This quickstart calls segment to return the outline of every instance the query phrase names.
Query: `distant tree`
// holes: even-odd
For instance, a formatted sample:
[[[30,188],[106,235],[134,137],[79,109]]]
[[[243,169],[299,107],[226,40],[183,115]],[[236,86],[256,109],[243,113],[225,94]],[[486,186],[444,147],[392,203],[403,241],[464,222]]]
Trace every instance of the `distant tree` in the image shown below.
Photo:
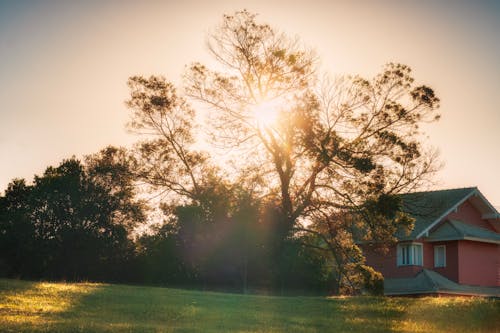
[[[5,195],[0,197],[0,276],[10,276],[19,277],[29,272],[30,275],[39,270],[39,264],[35,240],[35,229],[30,219],[31,206],[30,197],[32,188],[26,184],[25,179],[14,179],[8,186],[5,191]]]
[[[110,219],[113,224],[126,227],[128,233],[132,232],[140,223],[145,221],[147,207],[144,200],[138,199],[136,195],[138,190],[136,184],[136,176],[137,162],[126,149],[109,146],[96,153],[85,157],[85,172],[89,180],[98,191],[94,193],[88,193],[96,195],[95,203],[101,202],[106,204],[100,207],[100,214]]]
[[[98,154],[88,157],[88,167],[75,158],[64,160],[58,167],[48,167],[42,176],[36,176],[32,185],[26,185],[23,180],[16,180],[11,183],[0,203],[0,216],[1,234],[6,238],[11,238],[11,249],[19,248],[36,258],[35,262],[30,258],[11,264],[20,256],[19,252],[5,256],[15,270],[10,274],[17,274],[21,276],[76,280],[85,279],[120,279],[119,272],[115,271],[133,252],[132,244],[128,236],[133,225],[145,219],[143,204],[135,199],[135,193],[130,187],[131,178],[127,175],[133,173],[126,171],[127,165],[122,158],[125,153],[120,149],[109,147]],[[15,267],[21,264],[24,269]]]
[[[357,76],[340,78],[332,83],[318,78],[317,60],[313,52],[302,46],[299,41],[256,21],[256,16],[246,11],[224,16],[221,25],[208,37],[209,50],[219,65],[216,71],[198,63],[193,64],[186,73],[185,99],[163,77],[132,77],[129,82],[133,94],[128,104],[134,111],[132,126],[142,133],[150,135],[150,139],[139,144],[143,178],[152,185],[195,203],[200,204],[207,173],[222,182],[223,176],[218,170],[225,169],[233,178],[259,180],[252,190],[273,213],[277,236],[277,251],[284,253],[284,241],[304,232],[316,235],[322,241],[315,245],[328,250],[337,270],[338,283],[355,288],[354,274],[368,276],[356,240],[390,243],[395,230],[400,226],[411,227],[411,221],[401,210],[398,194],[422,186],[437,169],[435,153],[426,149],[420,142],[420,124],[438,120],[439,101],[431,87],[415,84],[409,66],[390,63],[372,80]],[[186,98],[209,108],[208,126],[214,144],[225,151],[226,158],[232,157],[232,162],[216,167],[208,154],[192,150],[194,113]]]
[[[223,182],[215,182],[205,188],[199,202],[177,206],[174,212],[172,223],[177,226],[180,247],[185,263],[189,266],[195,277],[204,287],[211,286],[222,287],[247,291],[249,283],[249,274],[251,263],[259,249],[259,245],[263,245],[264,239],[255,233],[259,228],[259,203],[248,193],[235,184]]]
[[[231,231],[227,239],[227,247],[232,254],[238,274],[241,280],[241,285],[243,293],[247,293],[251,284],[258,285],[264,285],[265,283],[262,278],[265,274],[262,269],[267,263],[265,262],[266,254],[266,236],[263,232],[262,222],[260,214],[260,202],[253,197],[251,193],[242,190],[237,193],[234,211],[231,217],[232,226]]]
[[[177,231],[172,224],[165,224],[161,226],[154,226],[150,231],[139,236],[135,241],[136,245],[135,270],[132,275],[134,281],[142,283],[181,286],[184,285],[193,285],[194,283],[191,272],[183,259],[178,240]]]

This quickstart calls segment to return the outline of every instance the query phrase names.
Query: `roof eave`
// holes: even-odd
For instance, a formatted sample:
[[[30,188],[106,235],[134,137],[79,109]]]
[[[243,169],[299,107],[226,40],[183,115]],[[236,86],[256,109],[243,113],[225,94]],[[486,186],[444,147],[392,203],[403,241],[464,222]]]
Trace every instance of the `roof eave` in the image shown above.
[[[487,214],[483,214],[489,216],[493,216],[493,218],[484,218],[483,216],[483,219],[496,219],[500,218],[500,214],[496,209],[486,198],[476,187],[475,193],[476,191],[475,195],[481,198],[481,199],[487,206],[490,209],[491,213]]]
[[[466,240],[484,243],[499,244],[500,246],[500,240],[494,240],[482,238],[474,237],[450,237],[448,238],[444,237],[446,238],[427,239],[426,241],[430,243],[440,242],[451,241],[455,241]]]
[[[479,192],[477,188],[473,188],[475,189],[473,190],[444,213],[428,226],[424,229],[418,234],[416,235],[415,239],[418,239],[427,235],[430,230],[440,222],[448,215],[457,209],[458,205],[459,206],[475,194]]]
[[[392,292],[384,293],[385,296],[393,296],[414,295],[440,295],[438,294],[444,295],[467,296],[487,297],[491,297],[492,295],[487,293],[476,292],[458,291],[447,290],[443,289],[444,290],[426,291],[418,291],[410,292],[412,291],[404,292],[405,291],[399,292]]]
[[[500,220],[500,214],[498,213],[491,213],[487,214],[483,214],[482,216],[482,219],[489,220]]]
[[[487,238],[471,237],[468,236],[464,237],[464,240],[474,241],[479,242],[486,243],[499,244],[500,246],[500,240],[486,239]]]

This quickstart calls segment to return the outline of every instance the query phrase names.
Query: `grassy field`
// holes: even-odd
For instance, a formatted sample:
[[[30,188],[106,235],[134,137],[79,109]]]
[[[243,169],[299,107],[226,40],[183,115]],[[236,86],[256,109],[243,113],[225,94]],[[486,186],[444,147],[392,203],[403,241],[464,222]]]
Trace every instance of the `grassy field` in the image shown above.
[[[0,279],[0,332],[289,332],[500,332],[500,300],[472,298],[391,298],[357,297],[343,298],[251,296],[161,288],[83,283],[76,284],[33,282]]]

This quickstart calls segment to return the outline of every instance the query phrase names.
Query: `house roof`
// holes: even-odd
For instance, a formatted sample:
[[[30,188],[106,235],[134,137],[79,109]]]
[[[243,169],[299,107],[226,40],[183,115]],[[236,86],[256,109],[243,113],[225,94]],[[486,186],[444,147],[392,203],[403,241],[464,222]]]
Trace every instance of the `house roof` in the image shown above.
[[[468,188],[452,189],[446,190],[410,193],[402,195],[403,206],[403,210],[415,218],[414,228],[409,235],[403,230],[399,231],[396,235],[399,240],[410,240],[418,238],[457,207],[471,196],[478,190],[475,186]]]
[[[500,244],[500,234],[487,229],[464,223],[457,220],[448,220],[441,225],[428,236],[427,240],[431,242],[436,241],[463,240],[472,240]]]
[[[424,269],[415,276],[410,278],[404,278],[384,279],[384,293],[387,295],[398,295],[421,294],[452,294],[461,295],[484,296],[491,296],[500,297],[500,287],[484,287],[464,285],[458,284],[431,270]]]

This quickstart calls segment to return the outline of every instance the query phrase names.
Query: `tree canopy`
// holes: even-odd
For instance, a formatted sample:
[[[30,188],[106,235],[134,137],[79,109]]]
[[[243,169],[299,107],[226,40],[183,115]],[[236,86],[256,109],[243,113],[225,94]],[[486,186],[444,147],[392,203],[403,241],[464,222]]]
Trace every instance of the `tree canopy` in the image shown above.
[[[135,197],[135,189],[132,185],[133,180],[130,163],[123,149],[109,147],[96,154],[88,156],[85,164],[75,158],[64,160],[56,167],[48,167],[41,176],[35,176],[33,184],[27,184],[24,179],[17,179],[10,183],[4,196],[0,197],[0,247],[2,254],[0,260],[7,268],[3,274],[20,277],[79,280],[84,279],[119,279],[120,267],[133,252],[128,232],[145,219],[145,208],[143,203]]]
[[[316,235],[320,241],[310,245],[328,250],[338,268],[339,283],[348,273],[343,269],[348,263],[362,269],[363,260],[355,241],[390,242],[397,227],[411,227],[411,219],[401,212],[401,204],[397,195],[421,187],[437,169],[436,153],[421,144],[421,124],[438,120],[439,99],[429,86],[416,84],[409,66],[395,63],[386,64],[381,73],[370,79],[357,76],[345,76],[330,80],[320,72],[316,55],[298,40],[257,21],[256,15],[244,10],[223,17],[222,23],[208,36],[208,50],[217,63],[216,70],[197,62],[188,67],[181,95],[163,76],[133,77],[128,81],[133,93],[127,104],[134,110],[132,127],[149,136],[137,146],[143,167],[141,176],[152,185],[179,196],[192,203],[199,204],[204,184],[231,181],[239,183],[266,207],[272,206],[276,213],[274,219],[281,222],[282,239],[305,232]],[[230,163],[222,164],[209,153],[194,151],[195,110],[191,105],[207,110],[205,128],[210,134],[212,144],[225,152]]]

